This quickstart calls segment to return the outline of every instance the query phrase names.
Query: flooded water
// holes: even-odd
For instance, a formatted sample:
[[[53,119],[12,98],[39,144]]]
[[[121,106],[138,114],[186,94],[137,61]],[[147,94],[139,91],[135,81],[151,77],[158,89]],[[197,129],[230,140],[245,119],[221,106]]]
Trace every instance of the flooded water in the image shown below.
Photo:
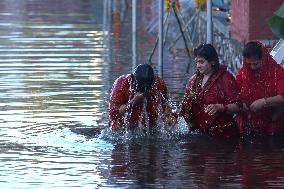
[[[281,138],[236,140],[229,141],[192,134],[188,134],[182,120],[176,130],[159,137],[123,137],[109,133],[107,129],[107,123],[109,92],[113,82],[119,75],[132,72],[131,41],[131,12],[129,3],[119,5],[119,15],[109,3],[119,1],[97,0],[3,0],[0,3],[0,79],[0,184],[1,188],[161,188],[284,188],[284,142]],[[164,76],[174,105],[179,102],[186,81],[189,76],[186,72],[187,57],[182,55],[175,58],[168,52],[165,56]],[[138,62],[147,61],[155,43],[155,35],[147,33],[143,26],[139,26],[137,44],[138,48],[137,57]],[[141,11],[139,15],[146,22],[157,14],[145,8],[145,12]],[[156,58],[154,57],[154,66],[156,69]]]

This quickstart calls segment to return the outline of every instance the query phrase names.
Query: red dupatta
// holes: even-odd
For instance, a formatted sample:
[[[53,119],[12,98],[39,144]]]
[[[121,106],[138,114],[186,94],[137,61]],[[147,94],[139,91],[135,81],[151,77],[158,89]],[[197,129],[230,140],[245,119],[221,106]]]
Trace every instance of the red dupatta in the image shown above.
[[[225,127],[225,125],[230,125],[233,121],[232,116],[228,114],[221,114],[209,115],[204,112],[204,106],[214,103],[226,104],[235,103],[239,102],[237,86],[233,84],[234,78],[227,73],[225,66],[221,65],[220,66],[219,70],[211,75],[211,76],[202,89],[201,86],[201,81],[202,77],[198,71],[193,78],[189,81],[186,87],[184,98],[181,108],[181,114],[184,118],[186,122],[191,126],[191,130],[200,129],[204,132],[213,132],[218,135],[222,135],[220,130],[219,134],[217,129],[222,130],[230,127]],[[213,123],[216,124],[213,128]],[[228,93],[231,93],[228,97]],[[226,87],[231,86],[228,88]],[[214,132],[217,131],[217,133]]]
[[[240,89],[241,99],[248,107],[256,100],[266,97],[276,96],[280,92],[281,95],[283,95],[283,84],[279,84],[279,79],[283,78],[283,70],[277,63],[270,55],[269,52],[264,45],[257,41],[253,41],[261,47],[262,56],[261,59],[261,64],[259,70],[251,71],[244,57],[243,60],[243,66],[240,70],[236,77],[236,80]],[[278,130],[282,124],[280,120],[276,122],[272,123],[272,117],[273,113],[272,108],[265,108],[257,112],[249,112],[248,116],[250,127],[255,131],[262,133],[273,133]],[[245,132],[244,121],[244,115],[239,114],[238,119],[238,124],[241,132]]]
[[[205,105],[204,102],[204,95],[206,95],[207,91],[211,90],[212,87],[219,84],[217,84],[220,79],[222,76],[226,71],[226,66],[222,65],[220,65],[219,70],[212,74],[209,79],[207,83],[205,84],[203,88],[202,89],[200,84],[199,88],[200,86],[197,96],[197,102],[202,103],[204,104],[201,106]],[[203,127],[203,129],[207,130],[211,128],[213,121],[214,123],[216,119],[219,115],[220,114],[215,114],[211,116],[208,116],[210,115],[204,113],[205,117],[202,118],[206,119],[205,123],[207,123],[201,127]],[[199,110],[202,111],[204,111],[204,107],[203,106],[203,110]],[[214,99],[214,101],[216,100],[218,99]],[[224,103],[226,102],[221,102]]]
[[[277,65],[276,61],[271,57],[267,49],[263,44],[258,41],[253,41],[256,42],[261,48],[262,55],[261,60],[261,64],[259,69],[254,71],[251,71],[247,63],[245,58],[243,58],[243,63],[242,61],[243,66],[241,70],[242,72],[241,84],[239,83],[242,100],[249,106],[251,103],[258,99],[265,97],[274,96],[273,94],[276,94],[276,79],[274,67]]]

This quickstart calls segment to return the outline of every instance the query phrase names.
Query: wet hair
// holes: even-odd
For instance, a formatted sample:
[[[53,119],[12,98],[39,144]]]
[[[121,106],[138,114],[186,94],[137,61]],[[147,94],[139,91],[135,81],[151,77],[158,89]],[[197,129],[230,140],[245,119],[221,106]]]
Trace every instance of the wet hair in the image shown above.
[[[135,88],[137,92],[147,93],[151,87],[154,81],[154,71],[152,67],[148,64],[139,64],[134,70],[133,75],[134,79],[135,83],[134,81]]]
[[[253,41],[252,42],[248,42],[245,46],[242,52],[243,57],[250,59],[248,58],[254,58],[258,60],[260,60],[262,58],[262,54],[261,47],[260,45]]]
[[[212,66],[214,70],[218,70],[219,68],[219,60],[218,55],[214,47],[210,44],[202,44],[200,45],[194,49],[194,56],[196,57],[198,56],[203,58],[209,62]],[[212,63],[213,62],[215,63]]]

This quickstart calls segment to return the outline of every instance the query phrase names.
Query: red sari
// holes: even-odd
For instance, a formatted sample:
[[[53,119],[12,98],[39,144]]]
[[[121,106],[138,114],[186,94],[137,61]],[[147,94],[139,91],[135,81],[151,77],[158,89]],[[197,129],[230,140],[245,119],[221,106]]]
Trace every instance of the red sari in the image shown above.
[[[133,86],[132,81],[133,80],[132,75],[124,75],[117,78],[113,85],[110,96],[109,109],[109,126],[113,129],[117,129],[123,126],[132,127],[137,127],[139,121],[142,121],[142,118],[145,117],[143,109],[143,103],[140,103],[131,108],[131,110],[128,114],[126,113],[123,115],[119,115],[119,109],[121,105],[127,105],[130,100],[134,97],[135,91]],[[149,122],[149,126],[152,127],[156,125],[157,120],[159,111],[163,111],[160,113],[163,113],[165,106],[168,100],[167,89],[164,81],[158,77],[155,77],[155,81],[146,98],[147,103],[146,106],[147,118]],[[125,123],[125,119],[127,119],[127,123]]]
[[[262,61],[261,66],[258,70],[253,73],[250,69],[246,62],[244,58],[243,59],[242,67],[239,71],[236,77],[236,80],[240,90],[241,99],[248,107],[256,100],[266,97],[270,97],[280,95],[284,97],[284,69],[279,65],[275,61],[270,55],[267,49],[260,43],[256,41],[261,47],[262,51]],[[238,115],[238,123],[241,133],[245,132],[245,124],[250,126],[246,129],[249,129],[254,133],[259,134],[271,135],[278,134],[283,134],[284,120],[284,112],[279,112],[278,118],[273,118],[277,110],[276,108],[267,107],[255,113],[256,112],[249,111],[247,115],[242,114]]]
[[[233,76],[229,73],[224,65],[220,65],[219,70],[212,74],[202,89],[201,84],[202,79],[199,73],[195,74],[191,80],[189,80],[187,84],[181,109],[181,114],[184,118],[188,125],[191,125],[190,130],[198,130],[204,133],[229,138],[234,136],[238,136],[238,130],[234,120],[233,115],[225,113],[218,113],[214,115],[208,115],[204,110],[207,105],[212,104],[221,104],[225,105],[239,102],[239,98],[237,85]]]

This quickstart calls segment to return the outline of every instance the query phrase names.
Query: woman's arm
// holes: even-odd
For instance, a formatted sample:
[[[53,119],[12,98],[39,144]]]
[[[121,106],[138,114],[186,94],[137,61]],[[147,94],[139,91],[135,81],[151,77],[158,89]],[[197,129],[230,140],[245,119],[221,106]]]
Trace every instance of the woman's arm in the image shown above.
[[[276,75],[276,89],[277,95],[269,97],[266,97],[259,99],[255,101],[250,105],[250,109],[255,112],[267,107],[276,107],[283,106],[284,104],[284,69],[281,67],[276,67],[276,71],[275,69]]]
[[[222,105],[217,108],[219,108],[219,112],[230,113],[236,113],[240,111],[241,102],[240,98],[239,89],[238,85],[234,77],[228,72],[227,71],[224,75],[222,83],[223,88],[225,96],[225,100],[224,104],[220,104]],[[239,83],[241,83],[240,78],[241,80],[241,74],[239,74]]]
[[[128,111],[134,106],[138,103],[142,101],[143,101],[144,97],[145,98],[143,93],[137,92],[131,100],[130,100],[125,104],[120,105],[119,110],[119,114],[120,116],[124,114]]]
[[[254,111],[255,112],[256,112],[264,108],[269,107],[276,107],[284,105],[284,99],[282,95],[276,95],[278,96],[268,97],[262,98],[255,101],[250,105],[250,110]]]
[[[176,124],[177,118],[177,116],[174,112],[173,114],[172,108],[169,102],[167,88],[165,83],[162,79],[158,78],[157,77],[158,87],[158,88],[162,96],[160,97],[163,99],[161,99],[163,111],[163,116],[162,116],[166,125],[172,127]]]
[[[127,76],[122,76],[117,79],[116,80],[113,85],[111,90],[109,104],[109,123],[111,128],[114,129],[115,129],[121,126],[122,122],[122,116],[121,116],[126,109],[124,111],[124,106],[123,106],[128,100],[128,95],[127,93],[128,89],[129,89]]]
[[[217,112],[222,113],[235,113],[239,111],[240,110],[238,105],[233,103],[231,104],[212,104],[208,105],[205,109],[205,113],[208,113],[209,115],[213,115],[217,113]]]

